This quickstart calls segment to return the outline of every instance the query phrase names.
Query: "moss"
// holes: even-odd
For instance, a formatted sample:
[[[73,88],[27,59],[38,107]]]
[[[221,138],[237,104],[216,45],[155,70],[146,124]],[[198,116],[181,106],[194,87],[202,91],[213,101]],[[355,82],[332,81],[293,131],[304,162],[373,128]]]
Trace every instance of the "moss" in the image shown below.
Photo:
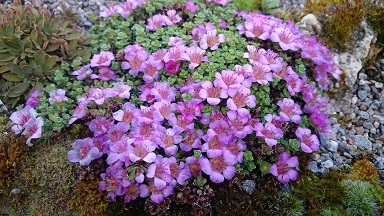
[[[377,195],[376,190],[369,182],[357,180],[351,180],[350,179],[342,181],[341,185],[344,187],[346,192],[345,197],[343,200],[343,203],[346,209],[353,215],[359,215],[372,216],[378,214],[378,199]]]
[[[347,178],[354,180],[361,180],[368,181],[372,183],[377,183],[380,177],[378,172],[376,168],[373,163],[366,159],[362,159],[354,163],[352,167],[352,171],[351,173],[347,175]]]
[[[233,2],[237,9],[240,11],[244,10],[249,11],[260,11],[261,9],[261,0],[234,0]]]
[[[104,192],[98,190],[98,183],[100,179],[95,179],[91,181],[80,181],[77,185],[73,195],[69,202],[71,207],[81,216],[89,215],[96,216],[101,215],[105,215],[109,203]]]

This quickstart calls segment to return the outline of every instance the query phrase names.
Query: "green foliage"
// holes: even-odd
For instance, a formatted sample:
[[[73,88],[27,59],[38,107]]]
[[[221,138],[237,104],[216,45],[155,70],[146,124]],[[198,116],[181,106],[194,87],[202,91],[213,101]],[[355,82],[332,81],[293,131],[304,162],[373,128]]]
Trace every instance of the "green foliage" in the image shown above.
[[[260,11],[265,14],[272,14],[276,13],[276,10],[280,4],[280,0],[234,0],[233,2],[236,7],[239,11],[245,10],[250,12],[253,11]]]
[[[15,0],[12,6],[7,9],[0,6],[0,75],[0,93],[4,102],[9,106],[14,107],[18,102],[28,96],[28,93],[36,88],[42,89],[46,84],[51,81],[51,77],[55,68],[63,62],[69,62],[75,59],[79,59],[88,60],[90,56],[90,48],[87,48],[90,39],[86,38],[84,30],[78,32],[76,22],[78,17],[65,7],[59,14],[54,14],[44,8],[35,8],[32,4],[22,5],[20,0]]]
[[[341,184],[345,189],[345,197],[343,203],[348,211],[353,215],[364,215],[368,216],[373,215],[378,215],[378,200],[375,188],[368,182],[347,179],[341,182]]]

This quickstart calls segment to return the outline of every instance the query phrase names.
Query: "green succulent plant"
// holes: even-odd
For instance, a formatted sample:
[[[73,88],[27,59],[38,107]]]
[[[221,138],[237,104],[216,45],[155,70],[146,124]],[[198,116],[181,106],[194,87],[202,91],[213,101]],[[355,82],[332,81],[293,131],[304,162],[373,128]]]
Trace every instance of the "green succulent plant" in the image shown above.
[[[76,59],[85,60],[90,58],[91,50],[88,45],[90,42],[90,38],[86,36],[84,30],[78,30],[76,23],[78,17],[67,8],[63,6],[61,11],[54,13],[44,8],[36,8],[31,4],[22,5],[20,0],[15,0],[13,4],[8,8],[0,7],[0,95],[7,106],[14,107],[20,99],[21,100],[28,96],[28,92],[38,88],[42,89],[47,82],[52,82],[50,77],[55,69],[63,62],[71,62]]]

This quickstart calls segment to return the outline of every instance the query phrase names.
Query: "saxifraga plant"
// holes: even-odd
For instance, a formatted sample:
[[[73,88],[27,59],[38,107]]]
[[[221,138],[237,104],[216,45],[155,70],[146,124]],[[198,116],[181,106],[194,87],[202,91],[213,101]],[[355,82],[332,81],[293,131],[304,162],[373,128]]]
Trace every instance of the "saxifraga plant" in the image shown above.
[[[45,8],[35,8],[31,3],[22,5],[20,0],[15,0],[13,4],[8,8],[0,7],[0,92],[3,101],[8,107],[13,107],[21,100],[27,99],[28,93],[37,88],[42,89],[47,83],[52,82],[51,77],[56,67],[64,62],[70,62],[76,59],[88,59],[91,54],[88,45],[89,39],[85,34],[84,30],[78,31],[76,23],[78,17],[67,8],[63,7],[63,10],[59,13],[54,13]]]

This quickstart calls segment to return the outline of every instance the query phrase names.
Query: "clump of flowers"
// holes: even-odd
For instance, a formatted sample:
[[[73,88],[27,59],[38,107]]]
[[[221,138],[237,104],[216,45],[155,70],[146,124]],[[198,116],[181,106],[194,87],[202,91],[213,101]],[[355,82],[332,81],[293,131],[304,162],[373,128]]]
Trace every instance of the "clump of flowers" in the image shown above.
[[[49,101],[55,106],[77,100],[77,106],[73,108],[66,124],[86,123],[94,136],[76,140],[68,154],[68,160],[85,165],[105,154],[109,168],[102,174],[98,189],[107,191],[109,200],[115,201],[117,196],[123,197],[125,202],[147,197],[158,204],[174,193],[174,188],[197,179],[208,178],[215,183],[231,180],[245,162],[252,171],[255,167],[252,157],[257,158],[262,174],[272,173],[283,185],[298,178],[298,172],[294,169],[298,164],[298,156],[291,156],[300,151],[310,153],[319,149],[318,134],[329,135],[331,125],[325,112],[327,98],[323,96],[332,79],[337,79],[341,72],[332,60],[329,50],[314,38],[304,35],[290,22],[257,13],[237,12],[232,4],[223,0],[200,2],[193,1],[164,7],[160,0],[149,6],[142,1],[128,1],[122,4],[113,6],[100,14],[104,18],[93,28],[100,31],[94,44],[106,42],[100,37],[106,29],[105,23],[111,22],[113,29],[124,21],[131,38],[124,47],[112,40],[110,45],[95,48],[92,60],[70,73],[70,79],[90,86],[78,95],[52,88]],[[249,149],[261,148],[259,152],[267,156],[262,160]]]

